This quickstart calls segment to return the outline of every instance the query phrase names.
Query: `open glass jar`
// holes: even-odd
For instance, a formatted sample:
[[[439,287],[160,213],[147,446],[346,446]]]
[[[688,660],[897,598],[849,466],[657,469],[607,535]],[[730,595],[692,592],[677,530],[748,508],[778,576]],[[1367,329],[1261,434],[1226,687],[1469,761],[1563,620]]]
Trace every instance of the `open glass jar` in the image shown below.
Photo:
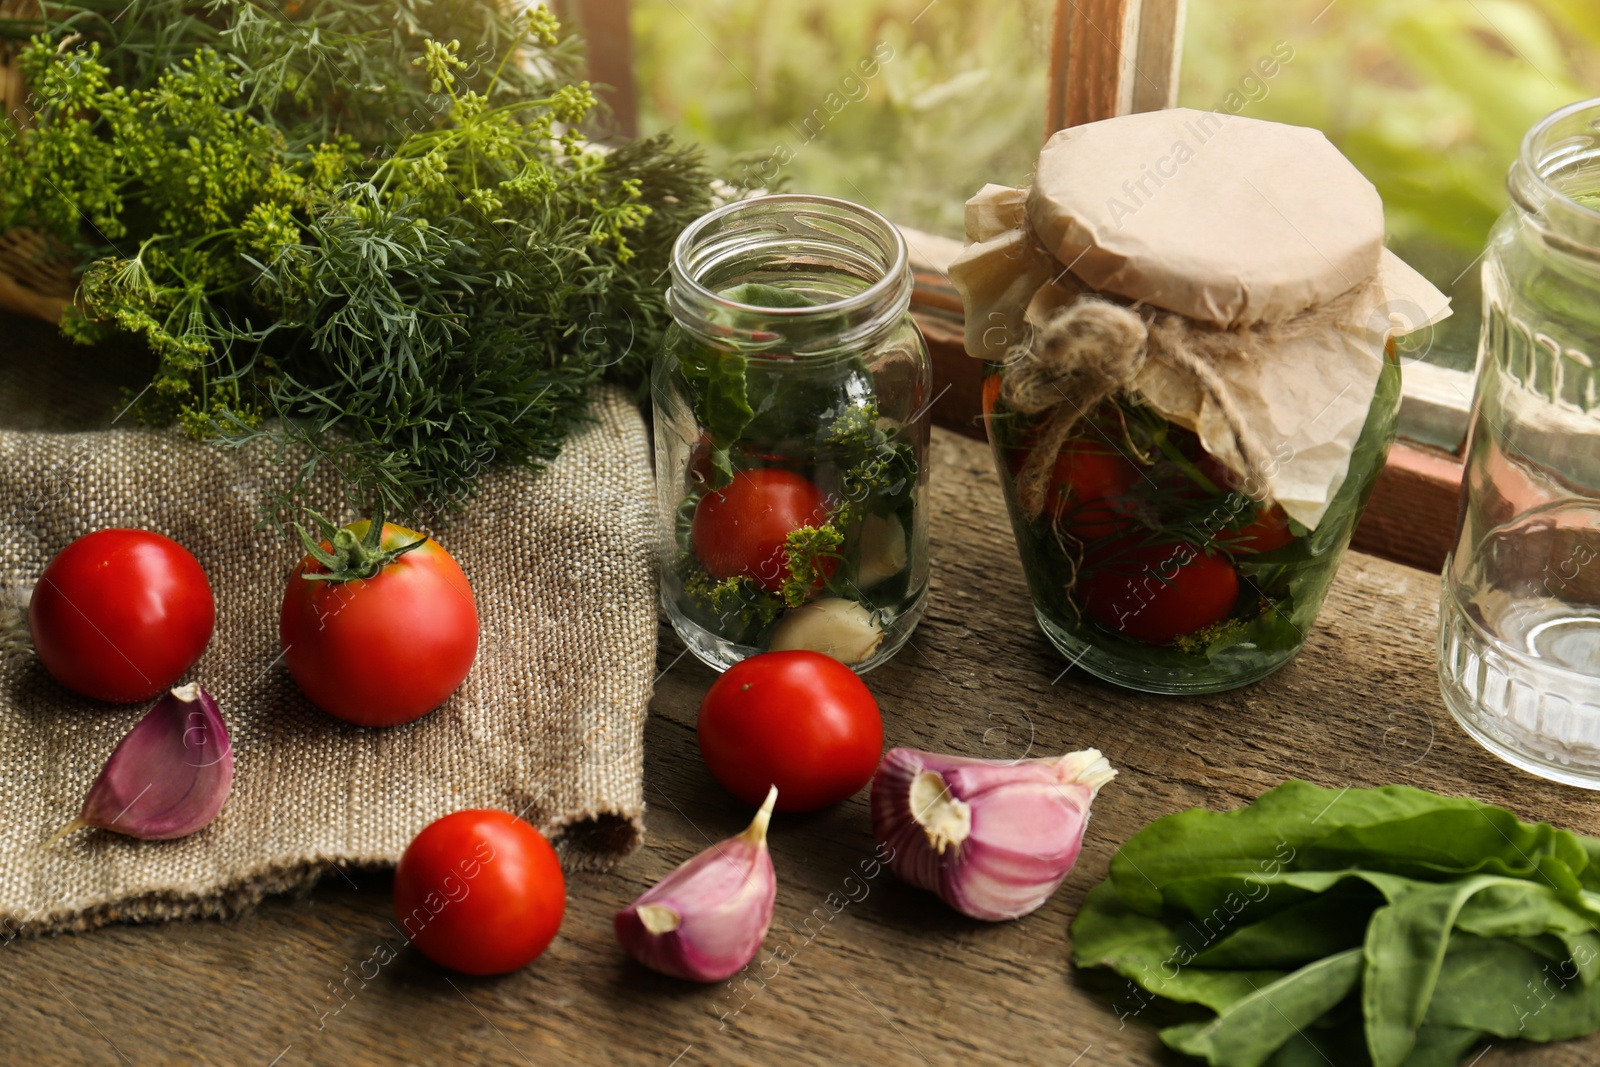
[[[931,370],[926,347],[908,311],[912,285],[904,239],[885,219],[859,206],[831,198],[785,194],[734,202],[703,217],[681,234],[674,249],[668,302],[674,318],[652,376],[663,608],[687,647],[717,670],[768,649],[807,649],[827,653],[863,672],[886,660],[905,642],[922,614],[927,586],[926,467]]]
[[[950,270],[965,299],[968,354],[985,360],[984,414],[1039,625],[1071,663],[1122,686],[1158,693],[1211,692],[1254,682],[1287,663],[1306,640],[1393,439],[1400,396],[1400,369],[1391,340],[1444,317],[1446,298],[1384,247],[1383,210],[1375,189],[1318,131],[1209,112],[1173,109],[1091,123],[1058,133],[1044,146],[1029,189],[988,186],[968,204],[969,245]]]
[[[1528,132],[1509,177],[1510,205],[1491,233],[1482,267],[1484,319],[1456,545],[1445,565],[1439,637],[1440,671],[1444,700],[1457,721],[1492,752],[1532,773],[1584,788],[1600,789],[1600,369],[1600,98],[1553,112]]]

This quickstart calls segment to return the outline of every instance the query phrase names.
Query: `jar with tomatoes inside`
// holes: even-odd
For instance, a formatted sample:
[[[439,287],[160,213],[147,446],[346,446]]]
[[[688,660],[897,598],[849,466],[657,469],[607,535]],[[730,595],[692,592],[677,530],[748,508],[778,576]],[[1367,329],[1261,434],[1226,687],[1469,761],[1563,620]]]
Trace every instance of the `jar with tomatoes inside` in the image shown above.
[[[950,270],[965,299],[968,353],[985,360],[983,412],[1039,626],[1073,665],[1127,687],[1157,693],[1213,692],[1256,681],[1289,662],[1307,638],[1394,436],[1401,388],[1396,342],[1448,314],[1444,296],[1385,248],[1382,206],[1375,190],[1318,131],[1176,108],[1063,130],[1046,143],[1029,189],[987,186],[968,206],[970,244]]]
[[[719,671],[757,652],[782,649],[822,651],[863,672],[888,659],[905,642],[922,614],[928,581],[925,499],[931,371],[927,350],[908,312],[912,285],[904,238],[881,216],[846,201],[785,193],[734,202],[708,214],[686,229],[674,246],[668,304],[674,319],[654,368],[652,385],[664,611],[689,649]]]

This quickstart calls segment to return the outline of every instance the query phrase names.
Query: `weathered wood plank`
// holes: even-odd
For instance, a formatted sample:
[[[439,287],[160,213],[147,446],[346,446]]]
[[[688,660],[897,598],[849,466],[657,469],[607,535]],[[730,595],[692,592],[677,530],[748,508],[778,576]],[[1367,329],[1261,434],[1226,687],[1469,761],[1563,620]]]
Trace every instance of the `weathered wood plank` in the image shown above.
[[[1402,440],[1394,444],[1352,541],[1357,548],[1436,574],[1442,570],[1445,558],[1454,546],[1464,466],[1459,458]]]
[[[1142,0],[1139,19],[1138,48],[1131,109],[1135,113],[1167,109],[1176,106],[1181,62],[1187,0]]]
[[[596,132],[605,139],[629,140],[637,136],[639,112],[638,92],[634,67],[634,53],[631,29],[631,0],[564,0],[560,17],[570,21],[575,13],[587,47],[588,77],[596,86],[596,94],[605,106],[607,113]]]
[[[1139,0],[1059,0],[1055,12],[1051,59],[1051,77],[1046,116],[1046,136],[1057,130],[1132,112],[1139,39]]]
[[[1058,0],[1052,26],[1050,83],[1047,97],[1046,136],[1065,128],[1125,114],[1170,108],[1176,104],[1186,0]]]
[[[866,879],[859,865],[873,850],[864,795],[822,813],[776,818],[771,841],[780,884],[778,913],[767,946],[793,955],[743,989],[693,987],[651,975],[627,961],[610,935],[611,912],[707,842],[737,831],[749,816],[712,781],[697,759],[692,722],[711,675],[667,635],[646,743],[649,837],[643,850],[611,873],[573,876],[565,926],[549,953],[525,971],[489,981],[446,976],[403,947],[388,919],[387,876],[332,872],[303,899],[274,901],[239,921],[108,928],[88,935],[14,940],[0,948],[0,1061],[22,1064],[212,1063],[295,1064],[779,1064],[1170,1064],[1126,988],[1072,972],[1066,926],[1117,845],[1152,818],[1191,805],[1233,806],[1292,776],[1334,786],[1405,782],[1488,800],[1589,833],[1600,833],[1600,806],[1593,795],[1539,781],[1489,757],[1452,724],[1439,699],[1433,656],[1435,576],[1359,555],[1348,559],[1304,653],[1276,676],[1248,689],[1197,699],[1142,697],[1067,672],[1034,626],[988,453],[982,445],[941,431],[935,434],[933,588],[928,616],[908,649],[868,678],[884,711],[889,742],[1006,758],[1097,745],[1122,772],[1098,801],[1081,862],[1056,897],[1031,917],[997,926],[965,920],[882,872]],[[1476,1065],[1534,1064],[1578,1067],[1600,1059],[1600,1039],[1543,1047],[1495,1046]],[[381,942],[399,953],[386,967],[362,966]]]

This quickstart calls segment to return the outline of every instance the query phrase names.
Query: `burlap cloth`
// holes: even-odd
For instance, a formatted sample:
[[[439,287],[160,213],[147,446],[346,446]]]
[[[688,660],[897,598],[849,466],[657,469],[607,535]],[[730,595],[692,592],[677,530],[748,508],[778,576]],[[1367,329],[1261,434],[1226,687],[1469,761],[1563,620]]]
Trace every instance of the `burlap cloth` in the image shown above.
[[[251,529],[263,488],[284,482],[268,451],[224,452],[169,433],[118,430],[72,433],[0,431],[0,821],[0,933],[40,933],[106,923],[231,913],[271,894],[311,883],[335,864],[393,864],[417,830],[441,815],[467,807],[501,807],[517,812],[551,836],[568,867],[605,867],[636,848],[642,832],[642,730],[653,677],[656,639],[653,492],[646,432],[639,413],[622,391],[597,393],[594,425],[578,433],[545,473],[495,469],[465,513],[436,532],[472,582],[481,618],[479,655],[464,685],[442,708],[414,723],[387,730],[349,727],[304,700],[279,658],[277,623],[284,581],[301,554],[272,534]],[[30,652],[22,602],[45,564],[76,536],[114,525],[164,532],[192,550],[206,570],[217,600],[217,627],[209,647],[186,680],[200,680],[219,702],[235,747],[236,775],[231,798],[215,823],[185,840],[147,843],[97,830],[78,832],[48,850],[40,846],[73,817],[108,754],[148,706],[112,706],[76,696],[55,683]],[[323,479],[313,495],[331,518],[340,518],[337,487]]]

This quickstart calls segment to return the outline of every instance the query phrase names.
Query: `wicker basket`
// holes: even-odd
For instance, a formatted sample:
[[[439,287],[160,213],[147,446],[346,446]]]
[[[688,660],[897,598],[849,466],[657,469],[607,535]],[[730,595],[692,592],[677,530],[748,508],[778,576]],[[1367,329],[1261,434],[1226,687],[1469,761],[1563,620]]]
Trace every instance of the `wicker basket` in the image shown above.
[[[0,233],[0,309],[57,323],[65,307],[71,302],[76,286],[73,261],[61,243],[35,231],[20,228]],[[4,108],[4,130],[10,135],[30,121],[32,111],[21,75],[15,64],[16,46],[8,41],[0,41],[0,102]],[[37,13],[33,0],[0,0],[0,18],[27,18]]]

